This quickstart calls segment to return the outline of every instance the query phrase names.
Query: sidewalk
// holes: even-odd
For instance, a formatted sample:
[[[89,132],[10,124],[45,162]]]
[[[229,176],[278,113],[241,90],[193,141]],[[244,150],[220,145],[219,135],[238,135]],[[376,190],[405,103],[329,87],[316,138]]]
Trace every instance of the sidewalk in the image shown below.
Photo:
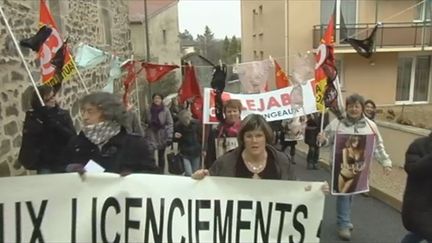
[[[379,163],[375,161],[371,166],[370,179],[370,190],[369,195],[378,199],[384,202],[399,211],[401,211],[402,201],[407,176],[403,168],[397,167],[393,167],[390,175],[386,177],[383,173],[383,168]],[[329,171],[330,171],[329,160],[329,147],[320,149],[320,163],[322,167]],[[296,147],[298,153],[306,157],[308,146],[302,142],[299,142]]]

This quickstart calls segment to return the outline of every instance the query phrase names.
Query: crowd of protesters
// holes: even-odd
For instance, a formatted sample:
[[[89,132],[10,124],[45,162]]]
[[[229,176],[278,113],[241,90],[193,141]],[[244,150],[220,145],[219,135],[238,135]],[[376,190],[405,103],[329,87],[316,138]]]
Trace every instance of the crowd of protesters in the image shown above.
[[[391,174],[392,162],[384,147],[384,142],[374,121],[376,109],[375,103],[356,94],[347,97],[344,117],[330,122],[328,113],[315,113],[269,124],[261,115],[251,114],[241,120],[242,103],[238,100],[229,100],[225,102],[222,110],[223,118],[216,127],[206,126],[192,116],[191,112],[173,99],[170,107],[166,107],[163,102],[164,96],[158,93],[153,94],[151,105],[142,113],[144,117],[139,117],[133,106],[123,104],[120,98],[110,93],[96,92],[87,95],[80,100],[81,123],[79,132],[76,131],[68,111],[60,108],[57,103],[57,94],[53,88],[44,85],[37,88],[45,105],[41,104],[35,91],[31,103],[31,109],[27,111],[24,123],[22,142],[18,160],[26,169],[34,170],[39,174],[73,172],[86,173],[85,165],[90,161],[98,163],[108,172],[118,173],[123,176],[133,173],[165,173],[169,164],[165,162],[167,148],[173,149],[173,142],[177,144],[177,151],[183,159],[184,175],[200,180],[206,176],[220,176],[262,179],[295,180],[294,171],[296,144],[303,140],[308,146],[306,169],[318,169],[319,151],[322,146],[334,146],[335,136],[342,134],[360,135],[373,134],[375,141],[374,158],[383,166],[385,175]],[[401,242],[419,242],[423,239],[432,242],[432,211],[432,181],[429,175],[432,170],[432,132],[430,136],[416,140],[408,148],[405,167],[408,177],[402,212],[404,225],[410,231]],[[336,206],[338,236],[344,240],[350,240],[354,226],[351,219],[352,195],[336,195]],[[348,170],[341,170],[339,180],[346,183],[354,178],[355,174]],[[330,162],[334,164],[334,159],[331,153]],[[328,191],[325,185],[323,191]]]

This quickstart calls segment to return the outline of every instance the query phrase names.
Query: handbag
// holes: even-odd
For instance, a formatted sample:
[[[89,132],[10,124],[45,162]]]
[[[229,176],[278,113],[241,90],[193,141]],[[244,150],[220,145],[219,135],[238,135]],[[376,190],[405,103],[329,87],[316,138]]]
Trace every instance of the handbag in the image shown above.
[[[179,153],[171,152],[167,154],[168,166],[168,170],[170,174],[172,174],[179,175],[184,173],[184,169],[183,158],[181,154]]]

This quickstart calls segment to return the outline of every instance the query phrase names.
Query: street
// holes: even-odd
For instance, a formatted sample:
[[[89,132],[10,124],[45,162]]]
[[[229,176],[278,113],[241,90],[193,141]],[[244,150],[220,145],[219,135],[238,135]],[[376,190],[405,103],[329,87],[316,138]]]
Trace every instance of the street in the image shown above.
[[[354,197],[352,209],[352,222],[354,225],[351,242],[355,243],[376,242],[384,243],[389,242],[395,243],[400,241],[407,232],[402,224],[401,215],[398,211],[388,206],[375,198],[359,195]],[[328,195],[326,197],[324,217],[321,233],[321,243],[345,242],[338,238],[337,234],[336,219],[336,202],[334,196]],[[306,170],[306,163],[305,158],[300,155],[296,155],[296,159],[295,170],[298,180],[315,181],[322,181],[326,180],[330,183],[331,176],[329,172],[321,167],[319,170]]]

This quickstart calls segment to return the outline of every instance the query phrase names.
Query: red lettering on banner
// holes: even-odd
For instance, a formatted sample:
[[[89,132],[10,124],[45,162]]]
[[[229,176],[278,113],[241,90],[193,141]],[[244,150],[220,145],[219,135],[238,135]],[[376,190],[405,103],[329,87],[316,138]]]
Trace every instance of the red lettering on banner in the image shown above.
[[[287,106],[291,104],[291,98],[289,94],[287,93],[283,94],[281,94],[281,101],[283,106]]]
[[[255,111],[256,110],[255,105],[255,101],[253,100],[246,100],[247,109],[253,111]]]
[[[270,97],[270,100],[269,98],[267,109],[270,109],[274,107],[281,107],[280,103],[277,101],[275,97]]]
[[[265,109],[264,99],[262,98],[258,101],[260,101],[260,106],[258,110],[259,111],[264,111]]]

